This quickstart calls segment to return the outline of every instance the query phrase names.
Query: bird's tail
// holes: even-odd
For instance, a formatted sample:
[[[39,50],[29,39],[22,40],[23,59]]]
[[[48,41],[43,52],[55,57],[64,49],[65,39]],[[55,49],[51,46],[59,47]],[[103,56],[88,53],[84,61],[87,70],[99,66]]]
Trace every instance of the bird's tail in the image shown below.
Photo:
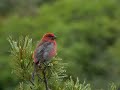
[[[39,67],[41,67],[40,63],[38,64],[34,63],[34,69],[32,73],[32,82],[34,82],[35,75],[37,75],[37,76],[40,82],[40,80],[42,80],[40,76],[41,75],[37,73],[37,67],[41,68]]]
[[[32,82],[34,82],[34,79],[36,71],[37,66],[34,62],[34,69],[32,73]]]

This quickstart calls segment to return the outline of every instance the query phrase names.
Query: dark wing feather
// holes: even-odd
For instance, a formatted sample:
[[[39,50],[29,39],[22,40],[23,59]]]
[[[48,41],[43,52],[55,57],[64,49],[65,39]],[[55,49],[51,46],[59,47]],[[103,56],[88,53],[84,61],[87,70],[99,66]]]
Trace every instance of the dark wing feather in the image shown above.
[[[51,44],[53,43],[50,42],[45,42],[43,43],[39,46],[38,47],[35,52],[35,59],[38,61],[36,62],[41,62],[47,59],[48,59],[49,53],[52,48]]]
[[[51,53],[54,49],[54,44],[53,43],[49,43],[51,44],[47,45],[46,50],[45,48],[43,56],[44,60],[48,60],[51,59],[52,56],[50,55]]]

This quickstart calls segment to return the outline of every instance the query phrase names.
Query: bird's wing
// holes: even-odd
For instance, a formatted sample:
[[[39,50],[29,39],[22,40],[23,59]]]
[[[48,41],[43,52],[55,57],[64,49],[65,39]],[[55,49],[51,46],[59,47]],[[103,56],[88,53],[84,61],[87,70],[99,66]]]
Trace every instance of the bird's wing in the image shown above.
[[[52,57],[51,53],[53,52],[54,48],[54,44],[50,42],[46,47],[44,51],[44,52],[43,56],[44,60],[48,60]]]
[[[39,46],[38,47],[35,51],[34,56],[34,57],[36,60],[35,59],[36,63],[39,62],[43,62],[41,61],[45,60],[49,58],[49,54],[53,46],[54,45],[50,42],[44,42]]]

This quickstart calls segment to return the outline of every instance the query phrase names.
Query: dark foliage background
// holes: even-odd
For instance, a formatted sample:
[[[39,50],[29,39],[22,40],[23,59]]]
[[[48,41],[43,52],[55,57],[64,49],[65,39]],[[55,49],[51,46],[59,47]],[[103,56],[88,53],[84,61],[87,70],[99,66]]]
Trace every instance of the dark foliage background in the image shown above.
[[[74,78],[79,77],[81,83],[86,79],[86,82],[91,83],[91,86],[96,89],[101,88],[107,88],[107,85],[112,82],[119,85],[120,83],[120,77],[119,79],[120,73],[120,11],[119,0],[0,0],[0,51],[0,69],[1,73],[0,78],[0,90],[12,90],[17,85],[19,80],[17,80],[15,76],[11,74],[11,69],[9,64],[10,62],[10,45],[6,39],[10,35],[14,36],[14,38],[18,39],[18,36],[23,35],[23,36],[28,35],[33,38],[33,43],[35,47],[37,41],[41,38],[44,33],[48,32],[52,32],[56,34],[58,38],[57,40],[58,46],[58,56],[62,58],[64,62],[66,62],[69,64],[67,70],[68,75],[72,75]]]

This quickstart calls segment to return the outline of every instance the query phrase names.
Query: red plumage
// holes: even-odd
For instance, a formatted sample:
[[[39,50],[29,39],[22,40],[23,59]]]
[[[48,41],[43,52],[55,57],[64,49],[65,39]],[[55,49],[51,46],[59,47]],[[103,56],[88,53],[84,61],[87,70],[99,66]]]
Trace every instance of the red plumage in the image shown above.
[[[52,33],[49,33],[45,34],[37,46],[33,54],[34,66],[34,71],[32,73],[32,81],[34,81],[34,76],[36,72],[36,76],[37,75],[39,79],[41,79],[39,75],[40,74],[38,74],[36,69],[38,68],[36,67],[40,67],[41,63],[45,63],[43,62],[47,63],[46,62],[51,60],[51,58],[52,58],[56,55],[57,47],[56,40],[55,42],[56,36]],[[46,90],[48,90],[48,86],[47,81],[44,75],[45,84],[46,86]],[[44,69],[43,74],[45,72],[46,68],[45,66]]]
[[[41,63],[48,61],[53,57],[56,55],[57,47],[56,40],[55,42],[56,36],[52,33],[48,33],[44,35],[39,43],[36,48],[33,54],[34,63],[36,64]]]

